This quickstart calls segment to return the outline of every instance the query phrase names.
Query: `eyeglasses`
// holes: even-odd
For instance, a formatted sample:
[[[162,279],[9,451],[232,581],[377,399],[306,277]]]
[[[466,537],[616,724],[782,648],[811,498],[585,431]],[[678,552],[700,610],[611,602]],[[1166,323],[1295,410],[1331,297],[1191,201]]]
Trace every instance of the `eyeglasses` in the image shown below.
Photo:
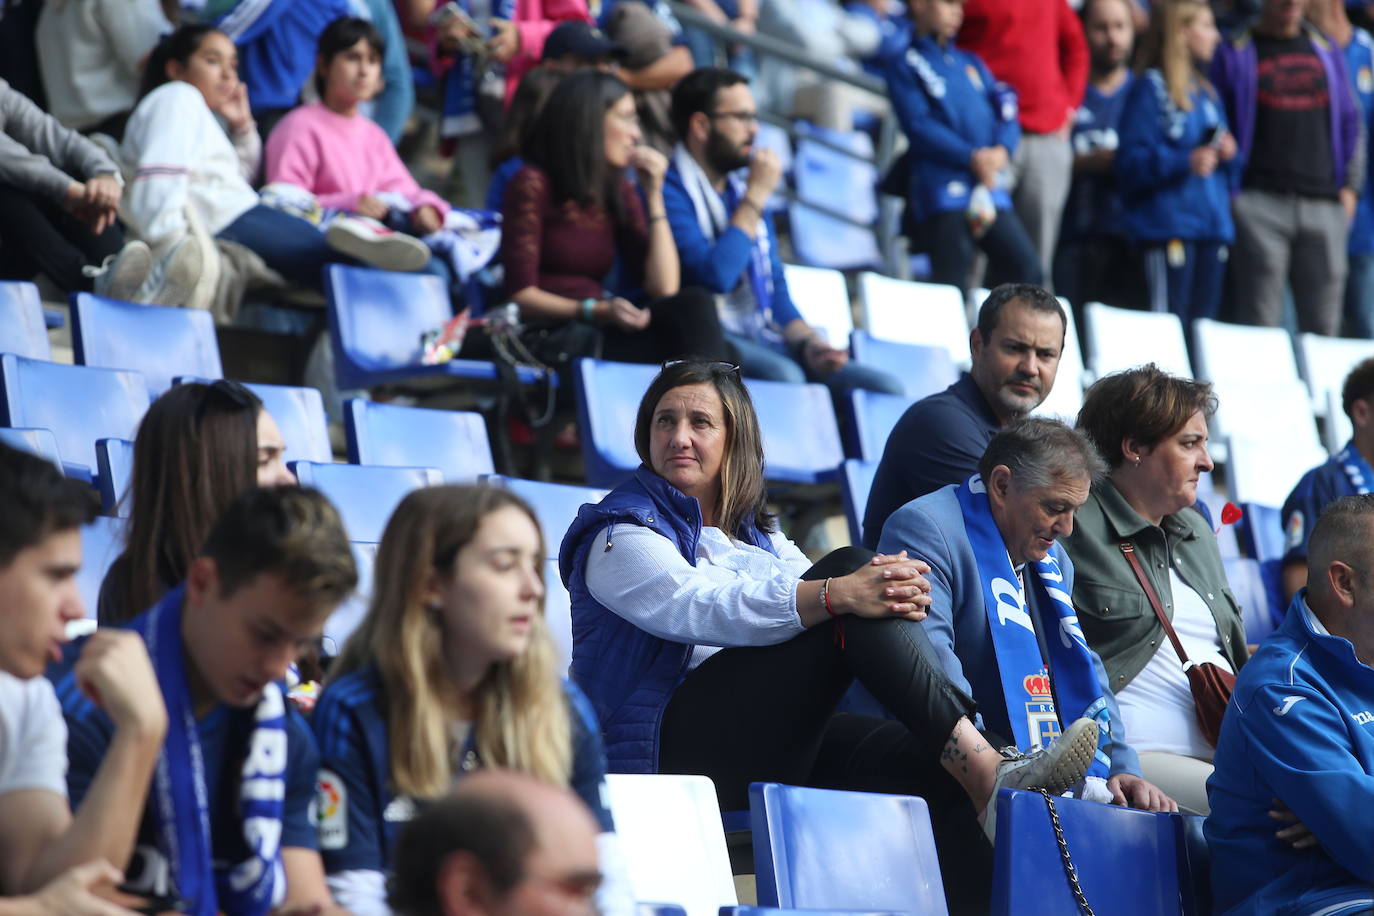
[[[712,119],[722,118],[734,120],[747,125],[757,125],[760,121],[758,112],[734,111],[707,112],[708,117]]]
[[[719,361],[715,361],[688,359],[678,359],[664,362],[660,366],[661,371],[680,365],[690,365],[704,368],[739,378],[740,374],[740,365]]]

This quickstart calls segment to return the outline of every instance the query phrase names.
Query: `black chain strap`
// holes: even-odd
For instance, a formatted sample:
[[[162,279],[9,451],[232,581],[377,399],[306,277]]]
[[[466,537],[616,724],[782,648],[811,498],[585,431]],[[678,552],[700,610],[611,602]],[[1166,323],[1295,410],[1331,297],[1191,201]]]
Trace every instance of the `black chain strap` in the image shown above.
[[[1061,861],[1071,890],[1083,916],[1096,916],[1087,900],[1078,878],[1076,866],[1072,862],[1066,839],[1053,798],[1047,790],[1041,788],[1037,790],[1045,800],[1057,843]]]
[[[542,407],[525,398],[529,424],[536,429],[548,424],[554,415],[556,392],[553,381],[554,370],[534,356],[520,338],[517,325],[488,326],[490,343],[500,359],[515,367],[525,365],[540,371],[542,375],[545,396]],[[523,392],[523,387],[517,382],[517,392]]]

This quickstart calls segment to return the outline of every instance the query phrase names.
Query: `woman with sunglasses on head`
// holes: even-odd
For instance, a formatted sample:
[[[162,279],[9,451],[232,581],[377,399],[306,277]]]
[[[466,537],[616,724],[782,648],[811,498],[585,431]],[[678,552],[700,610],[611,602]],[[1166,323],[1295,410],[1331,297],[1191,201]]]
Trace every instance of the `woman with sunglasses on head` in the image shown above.
[[[241,493],[256,486],[276,486],[296,483],[283,461],[285,445],[276,423],[257,396],[238,382],[220,380],[209,384],[191,383],[173,386],[153,403],[139,425],[134,444],[134,459],[129,491],[122,497],[130,502],[124,550],[108,570],[99,595],[98,615],[101,625],[122,624],[146,610],[184,579],[188,567],[220,513]]]
[[[531,508],[517,496],[500,488],[444,486],[415,490],[403,500],[388,523],[378,550],[370,610],[339,656],[311,720],[322,751],[320,845],[336,900],[356,914],[386,913],[386,879],[397,834],[419,806],[445,795],[463,774],[479,766],[518,770],[550,783],[571,787],[598,817],[604,832],[613,829],[601,793],[606,766],[598,729],[586,698],[555,671],[555,650],[543,614],[544,541]],[[590,898],[594,883],[581,891]]]
[[[714,780],[723,810],[747,808],[749,783],[760,781],[922,795],[929,800],[952,910],[958,912],[981,874],[991,875],[991,850],[976,820],[1001,787],[1042,786],[1059,793],[1079,781],[1096,744],[1096,729],[1070,728],[1066,739],[1032,755],[1008,759],[991,749],[972,723],[974,702],[948,681],[921,623],[930,602],[925,563],[849,546],[813,564],[779,530],[766,508],[761,437],[753,406],[735,365],[680,360],[665,365],[641,400],[634,432],[641,468],[597,504],[584,506],[562,542],[559,566],[572,597],[574,678],[592,700],[602,724],[612,771],[706,774]],[[895,716],[895,720],[835,714],[840,700],[856,678]]]

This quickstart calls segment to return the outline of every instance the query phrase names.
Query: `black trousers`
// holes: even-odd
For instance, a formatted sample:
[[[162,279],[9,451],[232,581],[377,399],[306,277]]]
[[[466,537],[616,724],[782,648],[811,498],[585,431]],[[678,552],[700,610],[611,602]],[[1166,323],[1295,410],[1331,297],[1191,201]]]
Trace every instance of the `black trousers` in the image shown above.
[[[975,239],[969,229],[964,211],[958,210],[934,214],[925,221],[925,240],[931,261],[931,281],[956,286],[965,291],[976,248],[988,255],[987,275],[990,286],[998,282],[1021,282],[1043,284],[1043,269],[1036,249],[1015,211],[998,209],[995,221],[980,238]]]
[[[41,272],[65,293],[92,290],[93,280],[82,273],[82,266],[101,264],[106,257],[119,251],[123,243],[123,234],[117,222],[97,236],[84,223],[65,211],[56,203],[40,195],[8,185],[0,185],[0,279],[26,280]]]
[[[694,669],[674,694],[664,714],[660,735],[660,772],[708,775],[715,783],[723,811],[747,808],[749,782],[766,781],[818,787],[922,796],[929,805],[951,914],[987,912],[993,852],[976,820],[976,811],[961,787],[939,764],[939,755],[959,718],[974,715],[975,703],[945,677],[922,624],[897,619],[873,620],[846,615],[843,620],[843,647],[837,641],[835,620],[816,626],[780,645],[723,649]],[[872,558],[873,552],[859,546],[836,550],[813,566],[802,579],[815,580],[851,573]],[[834,713],[841,698],[857,678],[898,720]]]

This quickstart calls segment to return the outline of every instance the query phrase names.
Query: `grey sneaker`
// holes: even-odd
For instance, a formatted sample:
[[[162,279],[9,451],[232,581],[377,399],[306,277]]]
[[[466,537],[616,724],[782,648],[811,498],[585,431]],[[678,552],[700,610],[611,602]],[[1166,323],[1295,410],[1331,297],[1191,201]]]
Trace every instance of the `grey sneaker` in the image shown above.
[[[146,281],[153,266],[153,255],[147,244],[140,240],[134,240],[125,244],[117,254],[107,257],[102,265],[83,268],[83,272],[94,279],[93,290],[96,295],[130,302]]]
[[[149,304],[171,306],[185,306],[198,282],[204,266],[204,260],[200,242],[193,236],[188,235],[172,247],[153,267],[148,278],[138,293],[138,301]]]
[[[429,247],[417,238],[388,228],[378,221],[358,216],[340,215],[331,221],[325,233],[326,242],[336,250],[372,266],[393,271],[413,272],[422,269],[428,262],[431,255]]]
[[[1002,749],[1003,760],[998,764],[998,771],[989,802],[984,814],[984,829],[991,841],[995,841],[996,802],[1000,789],[1044,789],[1054,795],[1060,795],[1080,782],[1094,758],[1098,741],[1098,724],[1089,718],[1080,718],[1074,722],[1049,746],[1025,754],[1013,747]]]

